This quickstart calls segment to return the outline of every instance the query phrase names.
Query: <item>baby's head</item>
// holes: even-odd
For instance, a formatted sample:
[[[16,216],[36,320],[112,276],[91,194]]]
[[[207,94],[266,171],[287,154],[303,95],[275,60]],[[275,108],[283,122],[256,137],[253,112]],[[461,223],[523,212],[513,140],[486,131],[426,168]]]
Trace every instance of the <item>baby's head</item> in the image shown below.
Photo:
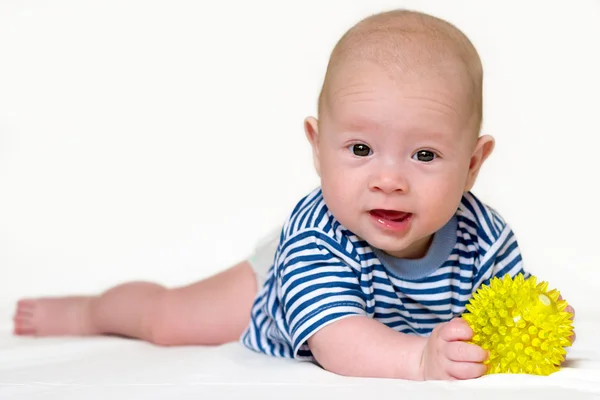
[[[332,52],[319,101],[319,120],[309,117],[305,122],[306,134],[313,148],[315,166],[320,176],[324,199],[333,215],[348,229],[375,247],[397,257],[420,258],[426,253],[433,234],[447,223],[456,211],[463,194],[471,189],[482,163],[492,151],[494,144],[492,137],[479,135],[482,113],[482,66],[476,50],[466,36],[449,23],[425,14],[400,10],[374,15],[359,22],[342,37]]]

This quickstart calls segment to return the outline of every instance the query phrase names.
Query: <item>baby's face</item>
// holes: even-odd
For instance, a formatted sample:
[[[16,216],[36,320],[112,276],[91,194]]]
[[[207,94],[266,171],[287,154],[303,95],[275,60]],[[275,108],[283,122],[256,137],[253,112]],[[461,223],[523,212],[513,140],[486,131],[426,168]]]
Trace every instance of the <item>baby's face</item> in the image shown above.
[[[459,82],[446,82],[441,79],[416,79],[409,83],[400,83],[390,77],[388,73],[373,66],[350,70],[332,86],[326,112],[320,121],[317,139],[313,143],[325,201],[333,215],[348,229],[375,247],[397,257],[420,258],[426,253],[433,233],[440,229],[454,214],[468,183],[469,167],[477,135],[465,100],[466,96]]]

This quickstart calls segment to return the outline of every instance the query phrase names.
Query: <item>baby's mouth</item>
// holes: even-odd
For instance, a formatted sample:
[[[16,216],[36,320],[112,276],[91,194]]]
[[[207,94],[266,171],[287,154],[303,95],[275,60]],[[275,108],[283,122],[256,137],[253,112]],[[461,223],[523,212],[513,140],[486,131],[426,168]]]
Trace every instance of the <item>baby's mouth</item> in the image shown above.
[[[406,212],[391,210],[379,209],[375,209],[368,212],[375,223],[381,228],[387,231],[391,231],[397,233],[406,232],[410,226],[413,214]]]
[[[390,210],[379,209],[375,209],[368,212],[373,216],[378,219],[390,221],[395,222],[402,222],[411,216],[413,214],[409,213],[400,211]]]

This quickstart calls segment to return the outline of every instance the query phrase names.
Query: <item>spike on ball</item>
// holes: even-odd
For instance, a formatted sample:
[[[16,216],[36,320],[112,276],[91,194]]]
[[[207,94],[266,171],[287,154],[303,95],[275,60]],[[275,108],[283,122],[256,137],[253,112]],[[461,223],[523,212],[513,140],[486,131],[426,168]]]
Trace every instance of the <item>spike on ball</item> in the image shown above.
[[[525,279],[522,273],[513,278],[506,274],[502,279],[495,277],[491,279],[489,285],[484,285],[478,289],[467,305],[467,312],[463,316],[475,333],[471,341],[489,351],[489,358],[485,362],[488,366],[487,374],[500,373],[523,373],[539,375],[549,375],[558,370],[566,352],[563,348],[571,344],[569,338],[573,331],[571,314],[565,311],[567,304],[565,300],[559,300],[560,293],[555,289],[549,291],[547,282],[538,283],[536,277]]]

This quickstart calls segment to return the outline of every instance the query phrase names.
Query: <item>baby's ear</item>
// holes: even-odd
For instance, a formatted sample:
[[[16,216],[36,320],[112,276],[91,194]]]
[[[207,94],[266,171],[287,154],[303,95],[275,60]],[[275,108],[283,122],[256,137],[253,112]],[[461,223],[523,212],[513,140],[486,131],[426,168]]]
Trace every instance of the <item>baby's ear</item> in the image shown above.
[[[318,123],[317,119],[313,117],[307,117],[304,122],[304,127],[306,136],[312,148],[314,166],[318,175],[320,176],[320,168],[319,149],[318,144],[319,140]]]
[[[488,135],[485,135],[478,138],[470,160],[468,176],[465,187],[465,191],[470,191],[474,185],[475,182],[482,165],[492,152],[495,146],[494,138]]]

